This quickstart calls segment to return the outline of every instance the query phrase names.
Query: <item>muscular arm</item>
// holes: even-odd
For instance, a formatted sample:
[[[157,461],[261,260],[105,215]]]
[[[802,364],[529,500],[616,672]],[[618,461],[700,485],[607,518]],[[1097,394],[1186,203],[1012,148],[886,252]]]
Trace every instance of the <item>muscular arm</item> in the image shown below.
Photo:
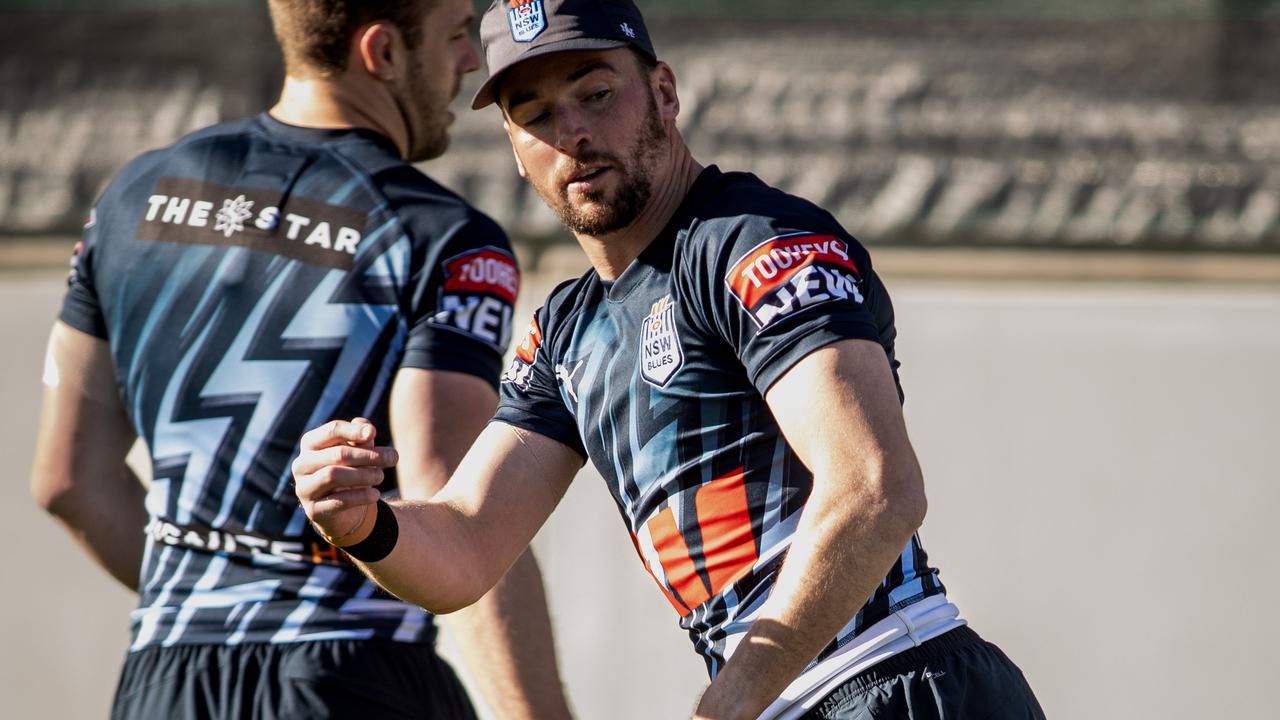
[[[144,529],[147,523],[143,487],[124,461],[136,438],[118,395],[109,345],[104,341],[57,322],[49,340],[44,393],[31,478],[31,492],[37,503],[61,522],[91,558],[127,587],[137,591],[144,545]]]
[[[493,421],[480,435],[445,488],[429,500],[392,503],[399,527],[399,540],[386,559],[360,566],[383,587],[400,597],[441,615],[473,604],[502,578],[549,516],[583,462],[571,448],[546,437]],[[374,446],[376,431],[367,421],[334,421],[305,434],[301,443],[302,451],[293,466],[297,494],[312,523],[338,546],[351,546],[368,537],[377,515],[371,510],[379,495],[374,486],[381,482],[382,468],[397,464],[396,450]]]
[[[768,706],[869,599],[923,518],[926,506],[920,470],[906,433],[896,389],[882,347],[869,341],[846,340],[810,354],[773,385],[765,398],[789,444],[814,475],[812,494],[806,504],[786,560],[767,603],[735,653],[704,694],[696,715],[700,718],[754,718]]]
[[[570,715],[562,688],[540,572],[531,551],[527,548],[495,588],[473,605],[441,618],[457,639],[457,646],[471,677],[493,711],[501,718],[564,718]],[[402,498],[411,501],[427,501],[443,487],[467,450],[493,413],[497,397],[491,387],[474,376],[456,373],[407,369],[400,371],[393,386],[390,405],[390,423],[400,457],[397,470]]]

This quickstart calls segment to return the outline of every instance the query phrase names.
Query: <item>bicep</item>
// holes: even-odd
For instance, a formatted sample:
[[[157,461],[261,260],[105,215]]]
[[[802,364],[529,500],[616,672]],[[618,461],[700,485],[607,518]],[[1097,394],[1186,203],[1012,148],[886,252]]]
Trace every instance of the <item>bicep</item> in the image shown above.
[[[816,476],[830,476],[841,468],[875,466],[895,462],[908,462],[914,467],[915,457],[908,438],[895,382],[883,347],[872,341],[851,339],[830,344],[807,355],[792,366],[768,389],[765,398],[788,443]]]
[[[400,458],[397,475],[402,496],[408,499],[426,499],[442,488],[493,414],[498,396],[490,384],[476,376],[458,372],[404,368],[398,372],[391,391],[389,406],[391,432]]]

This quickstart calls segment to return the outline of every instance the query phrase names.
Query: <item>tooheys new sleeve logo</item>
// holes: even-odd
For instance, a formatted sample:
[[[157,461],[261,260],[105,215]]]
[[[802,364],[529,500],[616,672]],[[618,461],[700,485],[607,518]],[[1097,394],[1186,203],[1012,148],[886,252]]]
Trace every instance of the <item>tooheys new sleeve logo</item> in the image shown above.
[[[503,250],[491,247],[485,247],[460,254],[444,261],[443,266],[445,277],[441,291],[439,308],[432,318],[434,322],[448,325],[468,333],[500,349],[505,349],[511,336],[512,310],[518,294],[520,277],[514,258]]]
[[[515,304],[518,293],[520,278],[516,263],[508,253],[492,248],[487,248],[462,254],[445,262],[446,277],[444,288],[445,292],[482,292],[494,294],[511,304]]]
[[[798,233],[776,237],[757,245],[736,262],[725,277],[725,284],[757,326],[762,329],[774,321],[810,306],[834,300],[852,300],[862,304],[863,298],[857,286],[859,279],[858,269],[850,258],[846,242],[833,236]]]

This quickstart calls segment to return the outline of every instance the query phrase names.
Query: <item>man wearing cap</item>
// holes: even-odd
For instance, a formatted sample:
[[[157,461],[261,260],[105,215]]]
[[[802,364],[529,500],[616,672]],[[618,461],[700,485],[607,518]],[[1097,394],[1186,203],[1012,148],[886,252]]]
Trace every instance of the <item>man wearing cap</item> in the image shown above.
[[[426,502],[388,504],[378,499],[377,475],[397,462],[394,451],[376,445],[377,430],[365,421],[331,423],[305,436],[294,471],[302,506],[322,533],[351,552],[373,578],[400,596],[441,613],[467,605],[492,585],[545,521],[586,458],[603,475],[647,571],[678,614],[713,678],[695,713],[702,718],[886,717],[1040,718],[1044,715],[1019,669],[960,620],[916,534],[926,511],[921,474],[902,419],[892,306],[865,250],[826,211],[745,175],[702,166],[691,155],[675,126],[680,107],[673,70],[658,60],[639,12],[630,1],[516,0],[491,5],[480,26],[490,74],[472,106],[499,105],[520,172],[577,238],[594,269],[558,287],[536,314],[504,378],[500,408],[442,494]],[[340,444],[357,445],[338,461],[329,449]]]

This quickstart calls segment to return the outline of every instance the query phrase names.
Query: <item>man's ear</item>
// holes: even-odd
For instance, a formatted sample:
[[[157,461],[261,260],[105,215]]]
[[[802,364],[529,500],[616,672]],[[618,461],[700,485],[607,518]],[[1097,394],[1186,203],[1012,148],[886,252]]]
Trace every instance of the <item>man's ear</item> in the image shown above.
[[[503,126],[508,135],[518,172],[522,178],[527,179],[528,176],[521,159],[515,149],[514,139],[512,136],[510,123],[504,112]]]
[[[659,61],[651,76],[651,86],[654,93],[660,115],[663,119],[674,123],[680,113],[680,103],[677,92],[677,84],[674,72],[667,63]]]
[[[354,59],[371,75],[385,81],[392,81],[395,77],[396,62],[399,58],[398,51],[403,44],[398,29],[388,22],[376,22],[359,29],[353,48]]]

